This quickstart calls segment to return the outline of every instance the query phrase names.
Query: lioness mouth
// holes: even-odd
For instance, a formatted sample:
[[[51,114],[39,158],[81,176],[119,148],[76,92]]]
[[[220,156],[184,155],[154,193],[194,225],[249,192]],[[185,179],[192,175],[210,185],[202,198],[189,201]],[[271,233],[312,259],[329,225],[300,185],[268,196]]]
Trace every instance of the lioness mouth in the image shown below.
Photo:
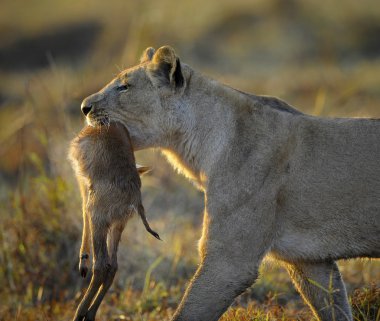
[[[103,118],[98,121],[100,125],[109,125],[110,123],[109,119],[110,118],[107,117]]]
[[[110,125],[110,121],[108,117],[106,116],[102,116],[104,117],[94,118],[87,117],[86,116],[88,125],[93,126],[91,127],[104,126],[108,126]]]

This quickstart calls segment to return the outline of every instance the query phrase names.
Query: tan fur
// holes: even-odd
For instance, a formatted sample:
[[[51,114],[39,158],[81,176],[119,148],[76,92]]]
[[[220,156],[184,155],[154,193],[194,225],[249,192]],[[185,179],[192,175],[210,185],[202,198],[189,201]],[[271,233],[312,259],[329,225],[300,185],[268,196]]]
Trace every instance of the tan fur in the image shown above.
[[[98,92],[85,99],[82,104],[88,122],[96,126],[107,119],[123,123],[130,132],[133,145],[138,149],[157,147],[169,155],[169,160],[196,183],[205,193],[205,218],[200,246],[201,262],[173,318],[176,321],[216,321],[236,297],[256,280],[258,266],[267,253],[286,266],[296,286],[319,320],[351,321],[352,317],[344,285],[335,261],[343,258],[380,257],[380,121],[365,119],[324,119],[303,114],[277,98],[252,95],[241,92],[206,77],[180,62],[173,49],[165,45],[139,65],[123,72]],[[119,86],[125,83],[130,84],[126,90]],[[334,290],[329,294],[321,288]]]
[[[136,168],[135,160],[128,133],[123,125],[116,123],[112,123],[107,126],[96,127],[86,126],[72,142],[70,147],[69,156],[76,174],[80,188],[83,201],[83,230],[79,269],[83,278],[87,275],[90,250],[90,242],[93,255],[93,272],[91,282],[76,312],[74,320],[94,320],[98,308],[106,293],[111,285],[117,269],[117,250],[121,235],[127,221],[134,211],[138,212],[148,232],[159,239],[158,234],[151,229],[146,219],[143,206],[141,201],[140,182],[139,174],[149,170],[145,167]]]

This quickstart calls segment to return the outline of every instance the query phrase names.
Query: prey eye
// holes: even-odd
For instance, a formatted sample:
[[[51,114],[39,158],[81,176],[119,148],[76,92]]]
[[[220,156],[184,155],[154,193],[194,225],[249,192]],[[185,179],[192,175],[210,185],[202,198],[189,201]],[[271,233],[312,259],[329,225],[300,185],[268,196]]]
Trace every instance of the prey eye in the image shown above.
[[[128,90],[130,87],[130,85],[128,84],[123,84],[125,85],[121,85],[117,87],[116,86],[116,90],[120,92]]]

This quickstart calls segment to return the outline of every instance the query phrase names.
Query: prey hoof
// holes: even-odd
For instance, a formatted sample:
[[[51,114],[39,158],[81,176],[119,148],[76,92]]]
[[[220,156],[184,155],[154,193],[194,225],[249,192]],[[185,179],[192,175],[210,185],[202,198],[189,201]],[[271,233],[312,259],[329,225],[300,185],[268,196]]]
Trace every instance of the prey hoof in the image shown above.
[[[87,268],[88,263],[89,255],[85,253],[81,255],[80,260],[79,269],[80,275],[84,278],[85,278],[88,272],[88,266]]]
[[[86,267],[81,267],[80,270],[80,274],[82,278],[85,278],[88,272],[88,268]]]
[[[93,312],[94,311],[89,310],[86,315],[84,319],[84,321],[95,321],[95,316]]]
[[[80,316],[75,316],[73,320],[74,321],[83,321],[85,318],[85,316],[84,316],[78,315]]]

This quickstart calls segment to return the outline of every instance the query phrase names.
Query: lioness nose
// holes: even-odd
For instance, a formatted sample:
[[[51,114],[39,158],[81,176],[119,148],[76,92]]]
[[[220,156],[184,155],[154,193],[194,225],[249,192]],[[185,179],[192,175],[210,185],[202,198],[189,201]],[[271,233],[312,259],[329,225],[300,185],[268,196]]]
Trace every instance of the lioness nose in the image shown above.
[[[92,108],[92,104],[86,100],[84,100],[81,105],[81,109],[84,115],[87,116],[89,112],[90,112]]]

